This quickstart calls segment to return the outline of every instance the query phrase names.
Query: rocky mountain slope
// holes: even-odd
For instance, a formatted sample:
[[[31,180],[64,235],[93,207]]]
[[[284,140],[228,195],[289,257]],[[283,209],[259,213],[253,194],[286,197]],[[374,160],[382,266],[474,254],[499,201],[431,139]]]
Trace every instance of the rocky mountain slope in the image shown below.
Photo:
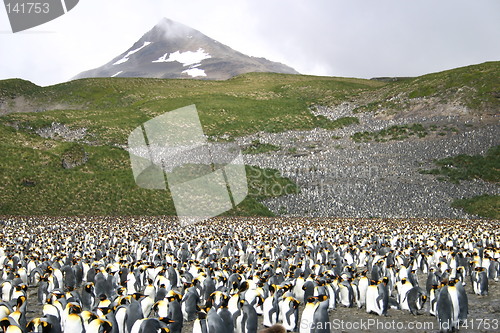
[[[198,31],[182,24],[165,18],[144,35],[130,48],[103,66],[80,73],[74,78],[103,77],[137,77],[160,78],[190,78],[213,79],[227,79],[240,74],[251,72],[271,72],[293,74],[299,74],[295,70],[285,65],[262,58],[250,57],[234,50],[210,38]]]

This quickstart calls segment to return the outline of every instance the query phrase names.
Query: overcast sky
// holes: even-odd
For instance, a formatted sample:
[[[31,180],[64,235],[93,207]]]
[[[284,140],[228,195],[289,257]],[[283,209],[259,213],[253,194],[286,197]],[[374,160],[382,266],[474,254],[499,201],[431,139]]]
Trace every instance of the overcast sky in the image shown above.
[[[103,65],[126,50],[162,18],[166,17],[194,28],[214,39],[248,55],[265,57],[271,60],[282,62],[305,74],[369,78],[377,76],[415,76],[462,66],[500,59],[500,0],[211,0],[80,0],[79,4],[67,14],[52,21],[24,32],[12,34],[5,8],[0,6],[0,79],[17,77],[29,80],[39,85],[48,85],[67,81],[80,72]]]

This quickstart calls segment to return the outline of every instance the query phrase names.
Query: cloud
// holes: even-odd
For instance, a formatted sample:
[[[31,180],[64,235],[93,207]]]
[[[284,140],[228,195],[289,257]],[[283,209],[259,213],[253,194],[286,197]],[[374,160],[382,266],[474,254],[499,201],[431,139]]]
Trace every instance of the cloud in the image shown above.
[[[471,1],[467,0],[417,1],[383,0],[373,1],[351,0],[316,0],[307,2],[302,0],[222,0],[218,1],[190,0],[183,1],[131,0],[83,0],[69,13],[53,21],[24,33],[11,34],[5,11],[0,10],[0,78],[21,77],[42,85],[53,84],[67,80],[82,71],[100,66],[126,50],[164,16],[191,27],[243,53],[285,63],[306,74],[356,77],[391,76],[412,76],[492,60],[499,60],[500,50],[500,1],[494,0]]]

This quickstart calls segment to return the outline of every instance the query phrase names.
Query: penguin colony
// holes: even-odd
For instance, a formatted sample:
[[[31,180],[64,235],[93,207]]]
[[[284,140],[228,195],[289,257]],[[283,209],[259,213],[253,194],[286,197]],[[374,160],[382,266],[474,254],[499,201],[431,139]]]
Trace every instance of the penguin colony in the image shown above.
[[[269,219],[235,218],[213,219],[204,223],[181,228],[168,218],[75,218],[0,218],[0,274],[1,281],[0,332],[138,333],[165,332],[253,333],[258,332],[332,332],[331,323],[339,307],[363,309],[371,317],[384,316],[397,311],[410,316],[425,313],[435,316],[436,330],[449,331],[457,329],[468,317],[470,297],[488,297],[488,285],[497,282],[500,274],[500,230],[498,221],[412,221],[333,219]]]

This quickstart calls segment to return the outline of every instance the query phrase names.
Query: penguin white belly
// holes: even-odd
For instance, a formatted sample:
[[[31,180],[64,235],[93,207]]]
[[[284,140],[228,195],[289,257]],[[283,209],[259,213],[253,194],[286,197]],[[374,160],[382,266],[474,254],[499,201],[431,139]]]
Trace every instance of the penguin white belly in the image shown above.
[[[205,333],[203,332],[202,331],[200,319],[196,319],[194,322],[193,327],[193,331],[191,332],[196,333]]]
[[[452,303],[453,307],[452,318],[452,323],[453,321],[455,327],[457,326],[458,322],[458,317],[460,309],[459,306],[458,293],[456,288],[452,286],[448,287],[448,292],[450,296]]]
[[[241,315],[237,317],[235,321],[235,325],[234,330],[235,328],[235,333],[242,333],[243,331],[243,324],[242,322],[243,318],[243,314],[239,314]]]
[[[379,315],[382,315],[382,307],[380,307],[378,302],[377,301],[377,300],[379,296],[378,289],[376,285],[371,285],[367,288],[366,299],[366,312],[368,313],[373,312]]]
[[[296,280],[296,283],[293,289],[293,293],[295,298],[301,303],[305,301],[304,298],[305,291],[302,288],[304,284],[304,280],[301,278]]]
[[[149,297],[145,297],[145,298],[141,300],[141,308],[143,313],[145,317],[148,317],[154,304],[154,299],[153,299]]]
[[[359,294],[359,302],[361,306],[366,304],[366,295],[367,289],[369,284],[367,279],[361,279],[359,282],[358,286]]]
[[[336,301],[335,292],[332,286],[330,285],[326,285],[329,297],[329,304],[328,309],[331,310],[335,309],[336,307]]]
[[[314,320],[313,320],[315,309],[316,311],[317,306],[308,303],[304,309],[302,313],[302,315],[299,326],[299,333],[309,333],[313,330],[314,326]]]
[[[186,307],[184,302],[182,302],[181,305],[181,311],[183,315],[184,321],[188,321],[188,314],[185,307]]]
[[[83,325],[83,321],[81,319],[78,315],[72,315],[68,317],[68,318],[65,322],[65,331],[75,333],[80,333],[84,331]]]
[[[273,311],[273,303],[274,299],[273,296],[269,296],[264,302],[263,307],[263,324],[264,326],[269,327],[277,323],[277,312],[270,312]]]
[[[125,333],[125,324],[126,308],[120,308],[115,314],[115,318],[118,325],[118,329],[119,333]]]
[[[430,293],[429,302],[429,314],[433,316],[436,316],[436,312],[437,298],[436,300],[434,289],[432,289]]]
[[[169,303],[166,301],[160,301],[158,305],[158,310],[157,312],[159,317],[167,317],[168,313]]]
[[[398,290],[398,297],[400,306],[402,310],[410,310],[409,307],[407,295],[409,290],[411,289],[411,284],[407,283],[404,286],[399,289]]]
[[[231,296],[228,302],[228,309],[231,313],[233,316],[238,310],[238,303],[240,299],[239,294],[234,294],[236,295]]]
[[[347,307],[351,306],[350,305],[349,292],[348,288],[342,285],[341,284],[340,291],[340,300],[341,304]]]
[[[137,320],[132,327],[131,331],[129,332],[132,333],[138,333],[140,332],[141,324],[143,323],[144,319],[139,319],[141,320]]]

